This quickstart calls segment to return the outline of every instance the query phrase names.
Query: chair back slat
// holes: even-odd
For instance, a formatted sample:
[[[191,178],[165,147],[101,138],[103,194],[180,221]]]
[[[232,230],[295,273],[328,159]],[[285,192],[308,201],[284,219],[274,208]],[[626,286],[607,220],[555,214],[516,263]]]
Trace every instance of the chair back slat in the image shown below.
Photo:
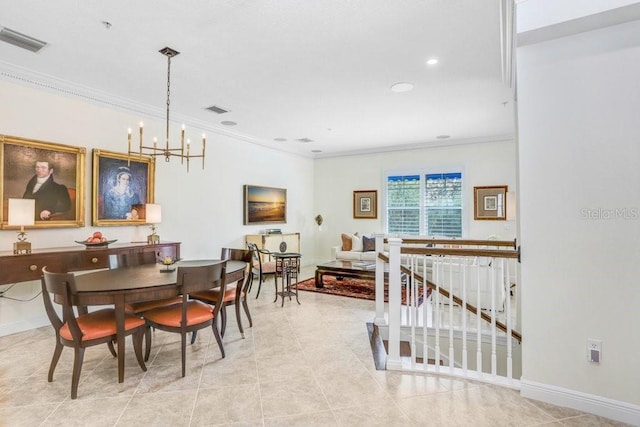
[[[212,289],[223,285],[226,268],[226,260],[201,266],[179,266],[177,270],[177,282],[181,290],[181,294],[187,294]]]
[[[157,262],[157,258],[155,252],[149,251],[145,251],[143,252],[131,253],[109,254],[109,268],[112,269],[134,266],[149,264],[153,264]]]
[[[46,265],[42,270],[42,282],[43,298],[47,314],[52,324],[56,330],[56,333],[63,324],[67,323],[74,341],[78,343],[82,341],[82,333],[77,323],[76,316],[73,309],[72,295],[76,293],[76,289],[75,276],[71,273],[56,273],[48,271]],[[63,319],[59,318],[53,306],[49,293],[53,294],[55,299],[62,307]]]
[[[242,261],[246,263],[245,271],[244,280],[241,286],[237,287],[236,293],[239,294],[242,292],[247,292],[250,281],[250,277],[252,269],[252,262],[254,258],[254,251],[251,249],[222,248],[221,253],[221,259],[225,260],[229,260]]]

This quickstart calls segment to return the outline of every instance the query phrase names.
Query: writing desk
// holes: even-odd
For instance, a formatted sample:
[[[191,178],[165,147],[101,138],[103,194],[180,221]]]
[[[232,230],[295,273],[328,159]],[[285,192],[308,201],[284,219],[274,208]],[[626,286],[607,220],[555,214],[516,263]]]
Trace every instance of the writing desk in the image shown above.
[[[177,283],[177,268],[171,272],[161,272],[165,267],[158,264],[146,264],[136,266],[90,272],[86,274],[76,275],[76,282],[77,292],[72,304],[80,306],[103,305],[114,305],[116,319],[117,333],[118,380],[121,384],[124,380],[124,350],[125,346],[124,323],[125,304],[148,301],[173,297],[179,295],[179,289]],[[227,261],[226,268],[225,283],[231,283],[244,280],[247,263],[240,261]],[[199,266],[219,262],[221,260],[195,260],[191,261],[180,261],[173,266]]]

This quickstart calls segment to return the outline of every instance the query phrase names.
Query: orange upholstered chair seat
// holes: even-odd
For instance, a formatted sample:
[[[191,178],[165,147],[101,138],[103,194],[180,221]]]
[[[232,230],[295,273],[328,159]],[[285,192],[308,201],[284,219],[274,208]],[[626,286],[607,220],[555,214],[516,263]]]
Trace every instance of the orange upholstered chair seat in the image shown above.
[[[220,300],[220,289],[216,288],[211,290],[200,292],[193,293],[190,295],[192,298],[199,299],[205,301],[209,301],[215,304]],[[223,302],[233,302],[236,297],[236,287],[232,285],[232,287],[225,289],[224,295],[222,299]],[[244,293],[241,294],[244,296]]]
[[[149,321],[171,327],[179,328],[181,326],[182,314],[182,303],[166,306],[162,306],[144,313],[144,317]],[[214,318],[211,306],[196,300],[192,300],[187,303],[187,309],[186,314],[187,326],[199,324]]]
[[[111,336],[117,334],[115,319],[115,309],[103,309],[89,314],[78,316],[76,319],[82,333],[82,340],[85,341]],[[125,331],[131,330],[139,327],[145,324],[144,320],[139,317],[125,313]],[[60,336],[72,342],[73,338],[67,322],[60,328]]]

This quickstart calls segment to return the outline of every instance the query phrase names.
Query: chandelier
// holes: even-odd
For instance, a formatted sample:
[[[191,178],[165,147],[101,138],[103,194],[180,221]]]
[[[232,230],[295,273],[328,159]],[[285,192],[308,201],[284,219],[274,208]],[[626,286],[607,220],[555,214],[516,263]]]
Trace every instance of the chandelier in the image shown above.
[[[167,69],[167,89],[166,112],[166,124],[165,147],[158,147],[157,138],[153,137],[153,146],[145,146],[143,143],[143,121],[139,125],[139,146],[137,151],[131,151],[132,130],[128,128],[128,158],[130,162],[131,155],[136,155],[140,157],[144,155],[153,157],[164,156],[166,162],[169,162],[171,157],[180,157],[182,165],[186,158],[187,172],[189,171],[189,160],[192,158],[202,158],[202,167],[204,170],[204,165],[206,141],[206,135],[202,134],[202,153],[197,155],[190,153],[191,140],[187,139],[185,147],[185,126],[182,124],[180,140],[180,147],[170,148],[169,138],[170,110],[170,80],[171,58],[179,54],[179,52],[169,47],[166,47],[158,51],[167,57],[168,68]]]

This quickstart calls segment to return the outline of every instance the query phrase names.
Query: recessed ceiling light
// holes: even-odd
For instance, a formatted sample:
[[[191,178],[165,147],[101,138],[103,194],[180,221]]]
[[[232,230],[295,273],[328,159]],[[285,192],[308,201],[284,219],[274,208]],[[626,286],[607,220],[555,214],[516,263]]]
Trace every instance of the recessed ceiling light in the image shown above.
[[[391,88],[392,91],[397,93],[406,92],[413,90],[414,86],[414,84],[407,82],[399,82],[392,85]]]
[[[436,58],[431,58],[426,61],[426,63],[429,65],[435,65],[440,61]]]
[[[274,138],[274,141],[280,142],[284,142],[288,140],[286,138],[278,137],[279,138]]]
[[[296,139],[296,141],[303,143],[307,143],[314,142],[313,140],[305,137],[303,138]]]
[[[236,126],[237,124],[237,122],[231,121],[221,121],[221,124],[227,126]]]
[[[314,149],[316,150],[311,150],[312,153],[321,153],[322,151],[323,150]]]
[[[440,139],[446,139],[450,138],[450,135],[439,135],[435,138]]]

